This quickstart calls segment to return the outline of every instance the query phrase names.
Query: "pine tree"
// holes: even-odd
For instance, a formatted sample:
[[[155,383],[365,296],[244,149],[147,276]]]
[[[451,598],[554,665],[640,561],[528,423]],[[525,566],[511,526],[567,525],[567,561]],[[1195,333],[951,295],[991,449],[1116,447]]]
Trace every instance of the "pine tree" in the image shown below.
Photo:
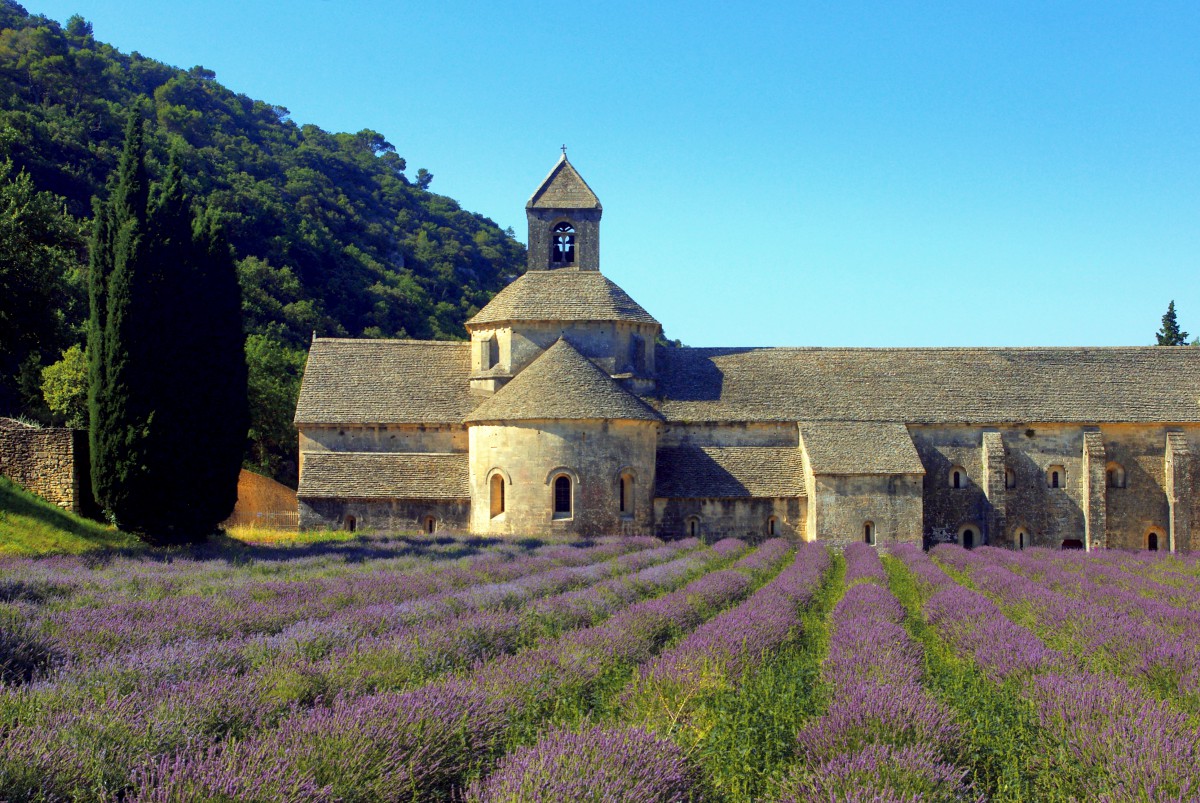
[[[1164,346],[1176,346],[1187,345],[1188,333],[1180,330],[1177,320],[1174,302],[1173,299],[1169,304],[1167,312],[1162,318],[1162,328],[1156,333],[1157,345]]]
[[[125,155],[110,202],[98,210],[92,262],[92,315],[89,330],[90,365],[93,471],[97,500],[118,525],[155,542],[184,542],[204,538],[232,511],[247,428],[246,375],[240,294],[232,255],[210,215],[196,216],[185,193],[180,169],[174,157],[154,194],[146,191],[141,121],[129,128]]]

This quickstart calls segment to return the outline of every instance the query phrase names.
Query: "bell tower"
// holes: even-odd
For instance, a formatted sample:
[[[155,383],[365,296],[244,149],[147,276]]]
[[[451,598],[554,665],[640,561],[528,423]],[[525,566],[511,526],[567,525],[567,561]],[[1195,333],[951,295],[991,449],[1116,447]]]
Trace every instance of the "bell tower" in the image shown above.
[[[526,204],[528,227],[528,271],[541,271],[567,268],[589,271],[599,271],[599,229],[602,207],[597,197],[568,160],[564,148],[563,155]]]

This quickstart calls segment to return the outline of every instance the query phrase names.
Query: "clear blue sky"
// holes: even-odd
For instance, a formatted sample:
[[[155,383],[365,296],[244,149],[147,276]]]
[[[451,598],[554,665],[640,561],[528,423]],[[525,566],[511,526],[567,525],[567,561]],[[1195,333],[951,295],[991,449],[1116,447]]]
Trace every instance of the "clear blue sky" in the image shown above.
[[[27,0],[26,8],[62,21],[75,12],[92,21],[98,39],[186,68],[201,63],[233,90],[291,109],[293,119],[336,131],[379,130],[416,169],[430,169],[437,190],[525,236],[524,203],[567,144],[569,157],[604,202],[600,267],[663,323],[668,335],[692,345],[1125,345],[1151,343],[1168,301],[1175,299],[1183,329],[1200,332],[1200,3],[837,2],[771,4],[615,2],[593,4],[219,0]]]

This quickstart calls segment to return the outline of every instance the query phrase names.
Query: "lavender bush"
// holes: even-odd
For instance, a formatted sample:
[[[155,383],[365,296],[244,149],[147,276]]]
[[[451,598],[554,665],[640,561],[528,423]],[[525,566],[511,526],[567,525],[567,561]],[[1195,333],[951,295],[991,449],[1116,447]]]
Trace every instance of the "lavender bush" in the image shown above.
[[[674,743],[636,728],[612,728],[593,727],[577,733],[555,729],[541,736],[534,745],[517,749],[505,757],[491,776],[468,787],[465,796],[466,803],[560,803],[564,801],[603,803],[618,801],[625,803],[682,803],[691,799],[695,773]]]

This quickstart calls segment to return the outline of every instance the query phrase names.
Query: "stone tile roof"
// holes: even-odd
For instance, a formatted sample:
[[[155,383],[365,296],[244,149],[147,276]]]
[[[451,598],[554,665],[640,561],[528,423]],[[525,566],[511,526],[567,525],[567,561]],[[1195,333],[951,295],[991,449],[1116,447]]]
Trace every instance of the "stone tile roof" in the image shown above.
[[[573,209],[602,209],[599,199],[563,154],[559,160],[543,182],[527,202],[526,208]]]
[[[470,355],[468,343],[455,342],[318,338],[312,342],[295,417],[296,424],[411,423],[460,423],[480,400],[469,389]]]
[[[468,457],[465,453],[325,452],[306,452],[303,457],[300,481],[297,496],[302,498],[415,499],[466,499],[470,498]]]
[[[794,447],[706,447],[683,445],[658,449],[656,464],[656,496],[668,498],[777,498],[806,496],[800,450]]]
[[[668,421],[803,421],[846,420],[921,423],[1086,422],[1200,422],[1200,347],[851,349],[847,348],[660,348],[656,355],[661,412]]]
[[[467,322],[468,326],[514,321],[623,321],[653,324],[659,323],[618,286],[598,271],[564,268],[553,270],[528,271],[499,292],[489,303]]]
[[[924,468],[906,427],[899,423],[829,421],[800,424],[800,435],[803,449],[807,454],[814,474],[924,474]]]
[[[659,414],[637,397],[624,389],[591,361],[582,355],[564,339],[560,339],[548,349],[466,418],[467,422],[549,419],[572,420],[614,419],[661,421]]]

